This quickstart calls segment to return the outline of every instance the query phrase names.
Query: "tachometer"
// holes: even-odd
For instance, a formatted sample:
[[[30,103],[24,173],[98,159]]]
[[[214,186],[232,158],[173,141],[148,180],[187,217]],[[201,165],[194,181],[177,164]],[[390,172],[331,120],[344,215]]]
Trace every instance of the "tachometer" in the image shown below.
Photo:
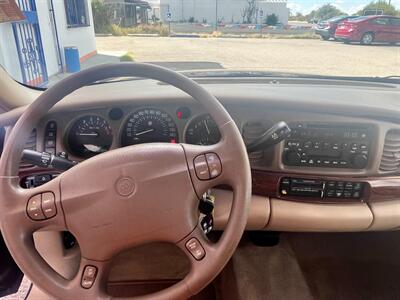
[[[161,110],[149,108],[145,108],[137,111],[130,115],[125,123],[121,137],[121,145],[125,146],[143,143],[161,142],[174,143],[178,143],[178,134],[176,125],[169,114]]]
[[[107,121],[102,117],[94,115],[88,115],[80,118],[74,122],[68,132],[67,140],[70,151],[75,155],[81,157],[89,157],[106,151],[110,149],[113,139],[112,130]]]
[[[186,131],[185,138],[186,143],[190,144],[203,145],[210,145],[218,143],[221,138],[221,134],[220,133],[217,125],[210,115],[200,115],[192,120],[188,126]]]

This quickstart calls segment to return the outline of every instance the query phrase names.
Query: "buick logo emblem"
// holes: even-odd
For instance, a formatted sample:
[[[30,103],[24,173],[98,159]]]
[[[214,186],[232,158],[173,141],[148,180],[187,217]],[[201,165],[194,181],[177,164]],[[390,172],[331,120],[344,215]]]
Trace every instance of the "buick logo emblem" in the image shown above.
[[[133,179],[129,177],[123,177],[117,180],[115,188],[116,188],[116,192],[120,195],[126,197],[130,195],[134,192],[135,188],[135,184]]]

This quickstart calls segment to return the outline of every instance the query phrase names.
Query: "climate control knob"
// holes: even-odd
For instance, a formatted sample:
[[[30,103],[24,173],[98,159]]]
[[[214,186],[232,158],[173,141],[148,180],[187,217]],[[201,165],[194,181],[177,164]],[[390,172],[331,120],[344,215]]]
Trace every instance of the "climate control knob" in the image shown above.
[[[291,165],[295,165],[300,163],[301,158],[300,154],[296,151],[289,151],[285,153],[285,162]]]
[[[368,159],[366,155],[362,154],[356,154],[352,157],[351,161],[354,167],[360,169],[362,169],[366,167],[368,162]]]

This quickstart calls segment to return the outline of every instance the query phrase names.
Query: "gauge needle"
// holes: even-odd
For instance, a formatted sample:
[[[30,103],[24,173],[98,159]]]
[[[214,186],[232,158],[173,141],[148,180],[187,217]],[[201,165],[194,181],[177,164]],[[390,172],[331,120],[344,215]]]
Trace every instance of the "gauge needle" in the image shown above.
[[[155,131],[154,130],[152,127],[151,129],[145,130],[141,132],[135,134],[135,136],[138,136],[151,132]]]
[[[207,131],[208,135],[210,135],[210,131],[208,127],[207,122],[205,119],[203,122]]]
[[[100,134],[96,133],[77,133],[78,136],[97,136]]]

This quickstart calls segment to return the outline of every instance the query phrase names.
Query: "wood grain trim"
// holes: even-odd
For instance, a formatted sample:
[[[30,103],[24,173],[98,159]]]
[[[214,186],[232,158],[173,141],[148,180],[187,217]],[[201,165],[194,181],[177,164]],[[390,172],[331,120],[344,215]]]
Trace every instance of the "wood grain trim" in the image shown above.
[[[273,172],[257,170],[252,170],[253,190],[253,194],[286,200],[306,202],[331,203],[343,203],[366,202],[375,202],[400,199],[400,177],[368,177],[332,176],[323,176],[299,174]],[[352,199],[330,198],[324,199],[309,197],[292,197],[279,195],[279,184],[282,177],[298,177],[308,179],[314,179],[323,180],[360,182],[365,183],[365,189],[362,199]]]
[[[324,176],[310,175],[295,173],[282,173],[258,170],[252,169],[252,193],[255,195],[263,196],[285,200],[304,202],[321,203],[344,203],[367,202],[375,202],[395,200],[400,200],[400,176],[396,177],[363,177],[337,176]],[[308,179],[314,179],[323,180],[361,182],[366,184],[362,199],[352,199],[330,198],[325,199],[309,197],[296,197],[282,196],[279,192],[279,184],[282,177],[298,177]],[[59,174],[58,170],[35,167],[23,170],[19,174],[21,179],[27,176],[37,174]],[[221,186],[218,188],[230,189],[227,187]]]

